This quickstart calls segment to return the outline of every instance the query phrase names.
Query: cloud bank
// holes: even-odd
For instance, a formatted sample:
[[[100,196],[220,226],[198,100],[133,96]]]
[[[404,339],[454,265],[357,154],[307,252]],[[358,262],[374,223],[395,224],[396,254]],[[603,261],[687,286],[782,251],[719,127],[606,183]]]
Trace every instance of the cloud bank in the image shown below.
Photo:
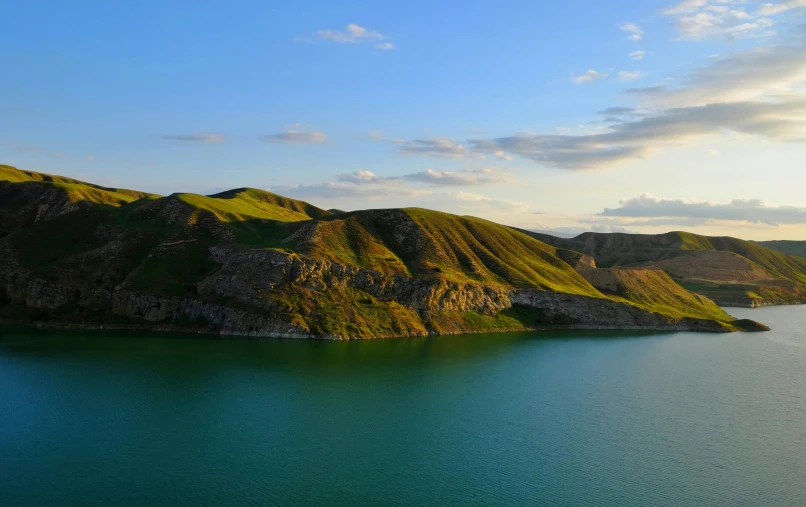
[[[662,199],[648,194],[643,194],[630,199],[622,200],[618,208],[607,208],[597,216],[648,219],[652,219],[641,221],[640,225],[698,225],[710,220],[759,223],[771,226],[798,224],[806,224],[806,208],[791,206],[770,206],[758,199],[736,199],[723,204],[700,201]]]

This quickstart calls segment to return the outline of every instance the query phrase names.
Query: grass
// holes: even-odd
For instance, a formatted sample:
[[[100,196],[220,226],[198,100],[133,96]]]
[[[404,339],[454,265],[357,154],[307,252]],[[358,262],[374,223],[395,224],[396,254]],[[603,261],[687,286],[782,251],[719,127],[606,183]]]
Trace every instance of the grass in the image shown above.
[[[792,255],[804,258],[806,258],[806,241],[775,240],[777,241],[760,241],[756,243],[762,246],[787,255]]]
[[[118,206],[146,197],[154,197],[154,194],[130,190],[107,187],[84,182],[70,178],[29,171],[22,171],[9,165],[0,165],[0,182],[19,183],[33,183],[62,190],[71,202],[85,201],[96,204]]]
[[[270,299],[281,308],[286,320],[313,333],[331,335],[340,337],[367,338],[380,336],[425,335],[427,331],[419,315],[412,309],[393,301],[380,301],[362,290],[346,287],[334,287],[322,291],[308,290],[295,286],[286,286],[271,293]]]
[[[617,288],[612,295],[620,297],[639,307],[676,318],[683,318],[687,317],[709,319],[728,322],[735,320],[712,301],[689,291],[677,283],[666,273],[660,270],[646,269],[612,269],[608,271],[617,279]]]
[[[332,213],[300,201],[255,189],[242,188],[209,196],[182,193],[164,197],[134,191],[102,187],[70,179],[0,166],[0,185],[6,185],[6,192],[20,196],[19,206],[31,208],[46,191],[87,205],[51,219],[16,224],[6,239],[19,261],[35,275],[67,285],[88,289],[124,287],[161,296],[199,298],[197,284],[220,268],[209,255],[212,246],[223,245],[238,249],[272,248],[390,275],[483,285],[500,289],[527,288],[612,299],[671,316],[729,319],[716,305],[685,291],[664,274],[620,274],[618,291],[605,296],[558,256],[556,248],[517,230],[474,217],[460,216],[417,208]],[[570,324],[531,309],[516,307],[492,316],[469,312],[423,315],[395,301],[381,301],[366,292],[340,284],[322,291],[285,283],[264,296],[279,318],[314,333],[355,337],[424,334],[430,329],[445,332],[508,330]],[[694,236],[667,236],[662,243],[700,249],[720,246]],[[771,255],[761,247],[753,254],[785,273],[799,266],[779,254]],[[0,201],[0,206],[11,218],[17,215]],[[35,188],[31,194],[19,190],[23,188]]]
[[[173,194],[175,198],[196,209],[209,211],[223,222],[240,222],[258,219],[286,222],[297,222],[314,218],[295,206],[288,208],[261,198],[259,192],[249,189],[227,197],[217,197],[194,194]]]
[[[493,286],[508,286],[549,290],[600,297],[599,293],[566,263],[557,257],[555,249],[524,234],[486,220],[414,208],[398,210],[378,210],[354,212],[328,218],[311,225],[305,241],[291,245],[295,251],[332,261],[390,273],[401,273],[410,276],[431,276],[463,283],[482,283]]]
[[[788,290],[768,284],[764,287],[752,284],[748,290],[731,289],[731,297],[752,297],[747,292],[763,293],[771,301],[788,301],[803,300],[806,296],[806,258],[787,255],[766,247],[761,244],[730,237],[709,237],[680,231],[656,235],[585,233],[572,239],[552,238],[548,240],[557,246],[578,251],[594,256],[599,267],[621,266],[651,266],[653,262],[685,256],[694,251],[713,251],[728,252],[743,257],[751,264],[759,266],[773,277],[793,282],[800,287],[797,295]],[[725,291],[713,289],[713,284],[707,284],[700,293],[713,297],[725,297]],[[690,281],[683,281],[687,287],[693,287]],[[538,238],[543,236],[535,234]]]

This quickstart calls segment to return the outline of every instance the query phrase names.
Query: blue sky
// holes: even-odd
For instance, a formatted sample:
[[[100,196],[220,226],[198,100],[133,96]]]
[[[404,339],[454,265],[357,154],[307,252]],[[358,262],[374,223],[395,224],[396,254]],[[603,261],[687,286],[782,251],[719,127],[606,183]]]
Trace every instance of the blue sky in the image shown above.
[[[805,1],[686,0],[681,3],[648,1],[486,2],[136,2],[2,2],[4,28],[0,36],[0,162],[107,184],[168,193],[179,191],[206,193],[239,186],[266,188],[323,206],[346,208],[420,206],[479,216],[532,229],[656,232],[679,229],[756,238],[806,238],[806,200],[802,196],[805,127],[802,118],[806,80]]]

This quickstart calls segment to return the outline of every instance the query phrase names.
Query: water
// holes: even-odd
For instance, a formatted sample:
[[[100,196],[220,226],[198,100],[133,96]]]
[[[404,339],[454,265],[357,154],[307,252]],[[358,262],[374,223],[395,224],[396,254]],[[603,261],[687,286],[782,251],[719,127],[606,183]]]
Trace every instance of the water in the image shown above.
[[[774,332],[758,334],[535,333],[360,342],[234,341],[3,331],[0,340],[0,505],[433,505],[714,506],[806,505],[806,306],[730,311],[739,317],[750,317],[772,325]]]

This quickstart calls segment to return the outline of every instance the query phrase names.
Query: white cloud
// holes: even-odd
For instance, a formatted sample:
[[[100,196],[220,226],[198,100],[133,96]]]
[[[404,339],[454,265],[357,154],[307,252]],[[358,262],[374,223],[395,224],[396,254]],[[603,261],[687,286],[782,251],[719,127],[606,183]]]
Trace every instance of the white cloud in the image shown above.
[[[572,136],[568,135],[519,135],[488,140],[472,140],[472,147],[482,151],[495,149],[534,160],[548,166],[570,169],[593,169],[610,167],[638,158],[644,158],[654,154],[663,147],[683,145],[704,137],[716,135],[728,131],[756,136],[778,141],[806,142],[806,98],[766,102],[745,102],[721,104],[666,110],[653,115],[616,123],[605,133]]]
[[[338,179],[343,182],[356,184],[377,183],[391,181],[395,180],[392,178],[380,177],[368,170],[359,170],[351,173],[338,175]]]
[[[332,30],[320,30],[315,33],[318,38],[329,40],[341,44],[352,44],[364,42],[376,42],[375,47],[382,50],[391,50],[395,48],[394,44],[385,40],[385,36],[379,32],[374,30],[370,30],[356,24],[348,24],[344,31]]]
[[[720,102],[729,102],[749,100],[791,92],[806,81],[806,45],[801,40],[794,43],[759,47],[734,52],[712,60],[705,66],[694,70],[688,77],[681,88],[671,89],[661,86],[633,90],[629,92],[653,105],[661,107],[682,107]]]
[[[637,50],[630,53],[629,53],[628,57],[633,60],[643,60],[647,54],[648,53],[644,50]]]
[[[86,160],[89,161],[94,161],[95,159],[95,157],[91,155],[87,156],[86,155]]]
[[[531,208],[528,203],[510,200],[502,200],[490,198],[485,196],[466,192],[456,192],[454,193],[448,194],[458,200],[466,202],[507,211],[522,212],[528,212]]]
[[[760,223],[775,226],[782,224],[806,224],[806,208],[791,206],[768,206],[763,201],[755,199],[735,199],[728,203],[723,204],[701,201],[663,199],[647,194],[642,194],[633,198],[620,201],[618,208],[606,208],[599,216],[614,217],[662,219],[663,224],[655,220],[651,222],[643,221],[642,225],[680,224],[680,220],[697,221],[715,220]]]
[[[743,9],[747,3],[745,0],[686,0],[677,5],[666,8],[661,12],[673,19],[681,39],[694,40],[716,37],[731,39],[762,35],[774,24],[774,20],[764,16],[773,15],[783,11],[773,12],[774,8],[762,9],[755,13],[750,13]]]
[[[212,133],[192,133],[194,134],[174,135],[165,135],[161,137],[166,140],[185,141],[193,142],[212,143],[219,143],[224,141],[224,137],[220,134]]]
[[[426,157],[434,157],[458,159],[473,158],[486,158],[488,154],[503,160],[511,160],[512,158],[510,154],[503,150],[497,149],[480,150],[476,149],[471,149],[452,138],[431,137],[431,138],[410,141],[398,140],[391,141],[399,145],[397,149],[398,153],[406,155],[418,155]]]
[[[377,199],[395,197],[413,198],[424,195],[430,195],[430,191],[426,190],[378,185],[359,185],[343,182],[327,182],[329,183],[289,186],[272,188],[271,190],[285,196],[302,199],[314,199],[318,198],[335,199],[354,198]]]
[[[694,12],[709,4],[709,0],[683,0],[680,4],[668,7],[662,10],[663,14],[670,15],[676,15]]]
[[[643,30],[635,24],[630,22],[620,25],[619,29],[628,33],[627,39],[633,41],[638,41],[642,39],[643,35]]]
[[[451,138],[432,137],[431,138],[409,141],[402,144],[398,147],[398,152],[405,154],[413,154],[417,155],[459,159],[463,158],[470,153],[465,146]]]
[[[806,143],[806,41],[798,40],[785,44],[738,51],[726,55],[693,72],[683,86],[673,89],[658,85],[629,91],[641,101],[642,108],[611,107],[601,112],[605,117],[598,130],[549,134],[524,133],[489,139],[472,139],[463,143],[452,139],[436,146],[430,146],[421,141],[406,143],[407,149],[430,154],[450,155],[461,158],[475,154],[492,154],[524,157],[546,166],[567,169],[600,169],[655,155],[665,148],[681,146],[709,138],[731,133],[777,142]]]
[[[511,179],[507,171],[493,167],[482,168],[456,171],[434,170],[428,169],[422,172],[412,173],[403,176],[403,178],[409,181],[418,182],[441,186],[475,186],[509,182]]]
[[[293,144],[319,144],[326,143],[328,139],[327,135],[321,132],[314,131],[312,132],[301,132],[293,130],[289,130],[281,133],[271,135],[267,135],[262,138],[265,141],[270,143]]]
[[[588,82],[592,82],[607,78],[610,74],[602,73],[598,72],[594,70],[588,70],[588,71],[580,75],[572,77],[571,81],[576,84],[580,84]]]
[[[778,3],[764,3],[759,9],[759,14],[765,16],[774,16],[793,9],[806,7],[806,0],[789,0]]]
[[[432,186],[478,186],[509,182],[511,178],[508,169],[496,167],[480,167],[482,168],[464,169],[454,171],[429,169],[419,172],[409,173],[399,176],[379,176],[368,170],[360,170],[347,174],[338,175],[338,181],[356,184],[391,185],[398,185],[406,183],[420,183]]]
[[[622,71],[618,73],[618,81],[630,81],[638,79],[644,77],[644,73],[641,71]]]

